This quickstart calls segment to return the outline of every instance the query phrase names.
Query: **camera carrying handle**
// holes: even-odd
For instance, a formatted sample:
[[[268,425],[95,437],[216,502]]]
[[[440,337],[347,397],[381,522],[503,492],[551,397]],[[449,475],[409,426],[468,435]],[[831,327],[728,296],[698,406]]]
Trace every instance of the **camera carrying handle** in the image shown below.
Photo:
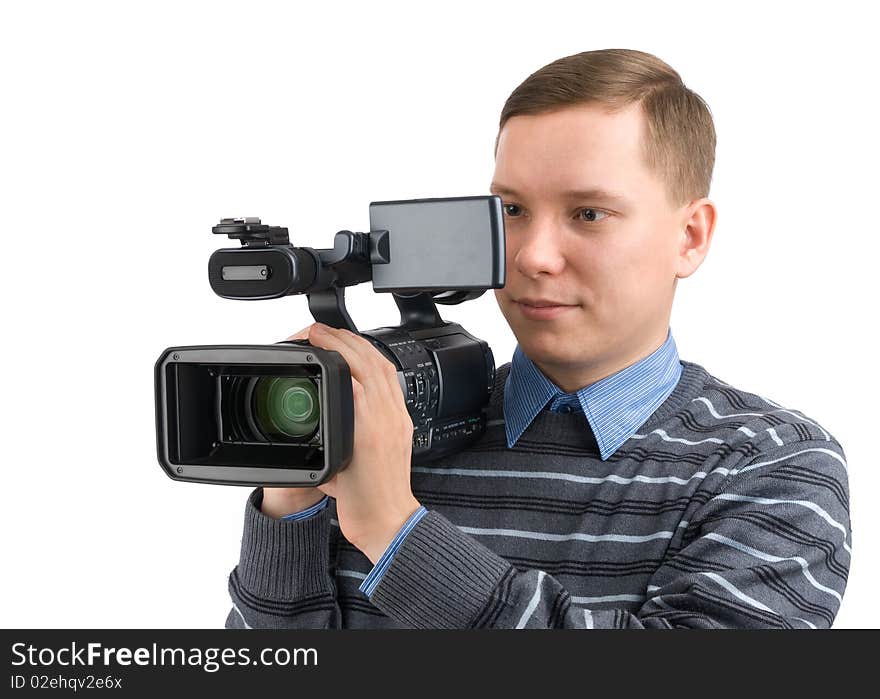
[[[372,280],[372,265],[387,264],[390,260],[389,230],[378,230],[365,233],[344,230],[335,233],[333,249],[318,249],[304,248],[315,258],[317,273],[310,292],[306,293],[310,312],[315,320],[331,327],[346,329],[354,333],[359,333],[345,306],[345,287]],[[400,325],[407,330],[415,330],[440,327],[447,324],[440,316],[435,303],[456,304],[479,297],[485,290],[459,291],[405,293],[392,292],[401,317]],[[242,247],[253,248],[290,245],[288,228],[264,225],[258,217],[225,218],[212,229],[213,233],[227,236],[240,242]]]
[[[315,320],[331,327],[345,329],[355,333],[359,332],[347,311],[345,304],[345,287],[334,286],[328,289],[308,294],[309,310]],[[440,327],[446,324],[441,317],[430,294],[424,292],[405,296],[393,292],[393,296],[401,315],[400,325],[407,330],[414,330]]]
[[[331,327],[347,329],[354,333],[358,331],[345,306],[345,287],[372,279],[372,264],[386,264],[389,260],[389,244],[388,231],[383,230],[366,233],[355,233],[345,230],[335,233],[334,248],[316,251],[321,262],[321,274],[327,275],[320,282],[323,289],[307,294],[310,312],[315,320]],[[437,327],[445,325],[430,294],[422,292],[411,294],[392,293],[401,315],[400,325],[409,330]]]

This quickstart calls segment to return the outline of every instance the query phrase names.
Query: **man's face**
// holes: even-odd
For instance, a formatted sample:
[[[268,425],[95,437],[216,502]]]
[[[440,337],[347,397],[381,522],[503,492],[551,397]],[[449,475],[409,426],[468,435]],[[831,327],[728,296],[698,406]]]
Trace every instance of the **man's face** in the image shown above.
[[[524,352],[550,377],[591,376],[605,368],[610,373],[626,367],[657,348],[666,339],[684,223],[684,209],[671,206],[664,183],[644,164],[641,146],[643,117],[638,104],[611,115],[596,105],[567,108],[546,114],[509,118],[500,135],[491,192],[502,197],[506,232],[506,287],[495,291],[499,306]]]

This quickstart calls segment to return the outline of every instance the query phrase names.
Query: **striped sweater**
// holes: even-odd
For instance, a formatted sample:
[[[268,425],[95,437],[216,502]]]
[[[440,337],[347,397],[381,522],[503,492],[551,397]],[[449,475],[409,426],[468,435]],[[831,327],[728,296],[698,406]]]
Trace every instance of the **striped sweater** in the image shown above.
[[[429,511],[409,533],[369,598],[357,589],[373,566],[367,558],[340,535],[333,501],[317,515],[298,521],[273,520],[260,512],[261,488],[247,499],[240,560],[227,581],[233,605],[226,619],[227,628],[820,628],[830,627],[841,603],[850,564],[851,542],[846,461],[841,445],[821,426],[802,414],[722,382],[697,364],[683,361],[679,384],[643,426],[604,462],[582,414],[541,411],[511,449],[507,445],[502,404],[509,363],[499,368],[490,402],[488,430],[471,449],[411,470],[414,495]]]

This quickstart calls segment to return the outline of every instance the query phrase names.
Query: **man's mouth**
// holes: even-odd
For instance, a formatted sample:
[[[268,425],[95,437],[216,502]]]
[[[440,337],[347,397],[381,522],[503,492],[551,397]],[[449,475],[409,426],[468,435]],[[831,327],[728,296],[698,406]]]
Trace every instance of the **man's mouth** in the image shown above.
[[[568,306],[573,305],[550,299],[542,298],[522,297],[514,301],[522,304],[537,308],[542,308],[560,306]]]
[[[563,303],[553,299],[541,298],[522,297],[514,300],[515,307],[527,318],[535,320],[547,320],[552,319],[576,307],[576,305]]]

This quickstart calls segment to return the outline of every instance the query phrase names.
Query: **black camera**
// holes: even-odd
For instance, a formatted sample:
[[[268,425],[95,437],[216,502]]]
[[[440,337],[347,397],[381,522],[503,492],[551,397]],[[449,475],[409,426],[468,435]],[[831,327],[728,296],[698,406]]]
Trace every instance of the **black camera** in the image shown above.
[[[401,315],[400,325],[360,332],[393,364],[413,423],[413,464],[426,461],[463,449],[483,434],[487,402],[494,382],[495,364],[488,344],[440,317],[436,304],[458,304],[505,284],[504,229],[500,197],[494,196],[376,202],[370,204],[370,232],[338,231],[331,250],[291,246],[287,228],[264,225],[258,218],[224,219],[212,231],[240,242],[240,247],[216,250],[209,259],[209,280],[213,291],[223,298],[257,300],[306,293],[312,317],[326,325],[358,332],[345,307],[344,287],[372,280],[374,291],[392,293]],[[236,485],[307,486],[323,483],[348,464],[353,452],[354,414],[350,370],[341,355],[298,340],[267,345],[177,346],[163,352],[155,366],[155,387],[158,460],[168,475],[177,480]]]

